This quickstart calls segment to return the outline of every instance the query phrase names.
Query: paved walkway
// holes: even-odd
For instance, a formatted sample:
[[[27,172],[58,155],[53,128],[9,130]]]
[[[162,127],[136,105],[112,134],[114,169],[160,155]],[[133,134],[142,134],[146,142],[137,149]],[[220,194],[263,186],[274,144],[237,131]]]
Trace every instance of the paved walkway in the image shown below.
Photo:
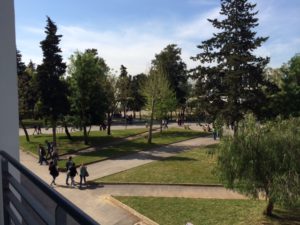
[[[209,198],[232,199],[241,199],[245,197],[221,187],[193,186],[169,185],[115,185],[93,186],[83,187],[83,189],[73,188],[65,185],[65,173],[61,173],[57,180],[58,186],[54,188],[97,221],[103,225],[116,225],[120,224],[127,225],[133,225],[141,221],[138,217],[111,202],[104,197],[108,194],[118,196],[146,196],[169,197]],[[197,146],[202,146],[211,144],[216,142],[211,138],[197,138],[166,146],[138,153],[116,159],[107,160],[93,164],[88,167],[90,175],[88,178],[93,179],[116,173],[122,171],[157,160],[177,154],[182,151],[193,148]],[[47,166],[41,166],[37,163],[37,159],[28,154],[21,151],[20,156],[21,163],[27,167],[46,182],[50,183],[51,180]]]

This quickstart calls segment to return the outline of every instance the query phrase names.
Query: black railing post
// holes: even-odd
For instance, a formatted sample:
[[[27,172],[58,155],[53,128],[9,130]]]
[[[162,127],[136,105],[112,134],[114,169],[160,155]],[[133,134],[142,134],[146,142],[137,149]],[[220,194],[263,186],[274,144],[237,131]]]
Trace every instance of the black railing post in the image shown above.
[[[7,207],[11,207],[9,205],[9,199],[7,195],[9,191],[9,183],[8,178],[9,174],[8,169],[8,162],[5,158],[1,156],[1,167],[2,185],[2,191],[3,197],[2,195],[3,203],[3,208],[4,224],[10,224],[10,220],[8,210],[7,212]]]
[[[67,225],[67,214],[63,208],[61,208],[58,204],[55,210],[55,225]]]

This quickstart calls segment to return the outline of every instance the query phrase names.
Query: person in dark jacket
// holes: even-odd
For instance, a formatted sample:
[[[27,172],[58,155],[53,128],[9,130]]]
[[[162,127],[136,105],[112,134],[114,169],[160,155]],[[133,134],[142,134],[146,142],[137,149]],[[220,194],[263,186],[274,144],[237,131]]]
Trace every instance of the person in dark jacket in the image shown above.
[[[70,169],[73,164],[72,158],[71,155],[68,159],[68,161],[66,163],[67,176],[66,179],[66,185],[69,185],[68,180],[69,182],[70,174]]]
[[[75,163],[73,163],[69,170],[70,170],[69,173],[69,174],[71,178],[71,184],[74,188],[75,184],[75,180],[74,179],[75,177],[78,173],[76,168]]]
[[[56,185],[55,180],[57,176],[58,178],[59,173],[57,168],[53,161],[51,161],[49,165],[49,168],[50,174],[52,177],[53,178],[51,184],[50,182],[50,186],[54,185],[52,184]]]
[[[82,182],[83,180],[85,185],[86,183],[86,177],[89,176],[87,169],[87,168],[82,162],[80,169],[80,187],[82,186]]]
[[[45,148],[41,145],[43,144],[39,144],[38,151],[39,157],[39,161],[40,165],[42,165],[44,161],[45,162],[47,166],[48,164],[48,162],[45,157],[46,153]]]

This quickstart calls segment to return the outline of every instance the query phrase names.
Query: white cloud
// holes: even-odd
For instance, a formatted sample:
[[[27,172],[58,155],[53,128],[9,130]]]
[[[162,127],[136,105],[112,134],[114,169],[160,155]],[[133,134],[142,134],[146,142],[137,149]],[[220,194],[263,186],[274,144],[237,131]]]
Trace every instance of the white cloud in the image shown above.
[[[221,8],[217,7],[204,14],[202,14],[197,17],[192,21],[185,22],[184,24],[179,25],[176,29],[176,31],[178,38],[185,39],[199,39],[203,40],[212,36],[212,35],[215,30],[212,25],[207,19],[211,19],[220,18],[219,12]]]
[[[160,52],[167,45],[173,43],[177,44],[182,50],[182,58],[187,64],[189,69],[195,67],[197,63],[193,62],[190,57],[195,55],[200,51],[195,47],[203,41],[211,37],[215,30],[212,25],[207,19],[220,18],[219,7],[213,7],[205,13],[195,15],[193,20],[174,23],[169,22],[149,21],[133,26],[107,30],[97,30],[80,25],[76,26],[58,24],[58,33],[63,35],[61,43],[64,59],[67,63],[69,57],[77,50],[83,51],[88,48],[94,48],[98,49],[99,55],[105,59],[109,67],[118,70],[122,64],[127,67],[130,74],[134,75],[148,70],[152,60],[156,54]],[[259,2],[258,6],[260,11],[258,15],[260,25],[258,35],[266,36],[270,36],[270,40],[255,52],[259,55],[272,57],[270,65],[275,67],[279,66],[299,51],[300,41],[299,35],[295,37],[287,31],[295,31],[295,24],[300,19],[293,14],[279,15],[278,9],[274,10],[273,5],[263,5]],[[42,53],[39,42],[45,38],[44,30],[39,28],[31,27],[23,27],[19,32],[23,33],[22,39],[17,37],[17,44],[23,55],[24,61],[27,62],[31,59],[36,63],[40,63],[42,58]],[[211,0],[190,0],[189,2],[203,4],[209,3]],[[281,34],[283,29],[287,34]],[[288,20],[291,16],[293,19]],[[287,23],[289,20],[291,24]]]

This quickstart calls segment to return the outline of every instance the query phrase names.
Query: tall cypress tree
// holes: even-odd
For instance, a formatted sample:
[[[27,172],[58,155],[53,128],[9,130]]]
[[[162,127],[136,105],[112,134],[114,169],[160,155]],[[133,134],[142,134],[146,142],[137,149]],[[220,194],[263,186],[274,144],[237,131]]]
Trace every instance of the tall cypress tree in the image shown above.
[[[212,115],[213,117],[222,116],[227,122],[236,128],[237,123],[243,118],[244,113],[251,111],[256,114],[259,114],[262,104],[264,104],[265,98],[262,88],[266,83],[263,76],[263,71],[266,65],[269,61],[269,58],[258,57],[254,55],[254,50],[261,46],[269,37],[256,37],[256,32],[252,30],[259,25],[256,16],[258,12],[254,11],[256,6],[247,0],[221,0],[221,9],[220,13],[223,19],[209,19],[213,26],[221,32],[214,34],[212,38],[202,42],[198,47],[202,52],[191,58],[196,61],[200,61],[201,65],[192,70],[192,76],[197,80],[196,84],[197,94],[204,109],[206,114]]]
[[[56,142],[56,128],[59,117],[66,113],[68,109],[68,104],[66,92],[67,88],[66,84],[61,77],[64,75],[66,68],[66,64],[62,62],[61,50],[58,45],[59,45],[62,35],[57,35],[57,27],[51,19],[47,16],[47,26],[45,27],[46,39],[40,42],[43,53],[43,60],[42,64],[38,66],[37,71],[38,75],[37,80],[39,92],[39,100],[41,103],[41,112],[44,117],[49,121],[52,127],[53,137],[53,142]]]

